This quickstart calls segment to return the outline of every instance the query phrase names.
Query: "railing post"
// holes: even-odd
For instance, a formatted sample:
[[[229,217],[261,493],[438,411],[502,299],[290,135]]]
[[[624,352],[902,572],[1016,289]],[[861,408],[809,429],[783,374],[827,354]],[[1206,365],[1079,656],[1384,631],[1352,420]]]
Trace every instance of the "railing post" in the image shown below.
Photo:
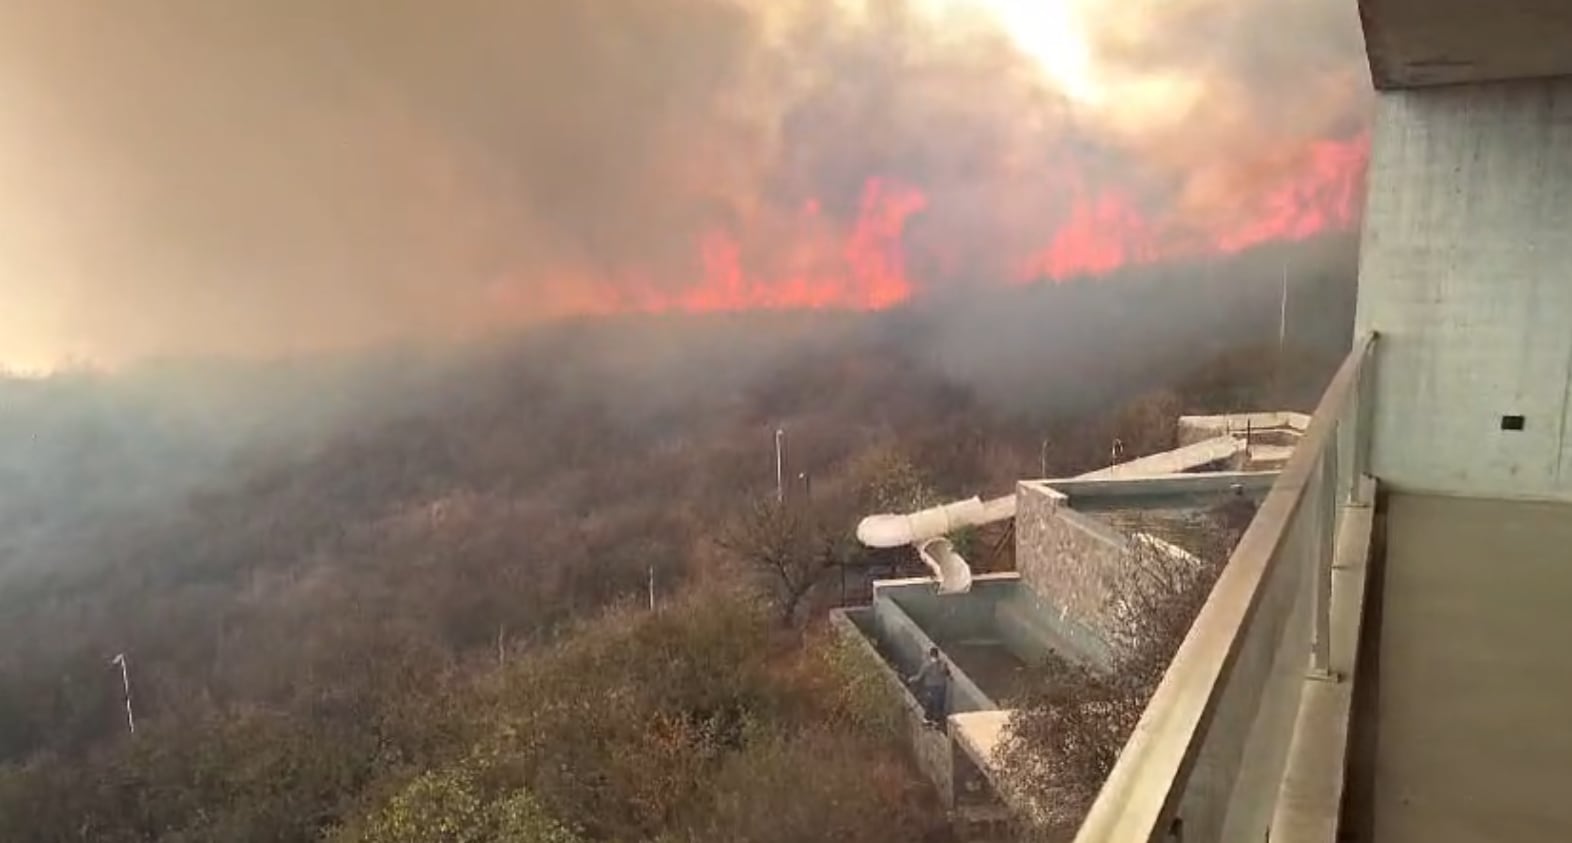
[[[1336,679],[1330,665],[1331,625],[1331,593],[1332,573],[1337,537],[1337,511],[1338,503],[1336,470],[1338,465],[1337,438],[1334,431],[1319,459],[1317,469],[1312,476],[1314,488],[1312,519],[1309,525],[1313,536],[1309,561],[1315,589],[1313,610],[1314,628],[1312,634],[1311,675],[1316,678]]]
[[[1373,340],[1365,347],[1354,392],[1354,406],[1348,422],[1352,425],[1352,471],[1348,483],[1348,504],[1356,506],[1369,506],[1373,504],[1372,495],[1373,485],[1369,480],[1371,473],[1371,448],[1374,431],[1374,416],[1375,344]]]

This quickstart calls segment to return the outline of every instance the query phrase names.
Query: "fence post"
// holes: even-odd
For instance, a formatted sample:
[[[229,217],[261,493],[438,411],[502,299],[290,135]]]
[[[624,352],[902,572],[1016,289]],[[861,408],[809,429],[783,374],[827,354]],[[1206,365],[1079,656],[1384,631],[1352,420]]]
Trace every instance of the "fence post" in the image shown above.
[[[1372,335],[1362,357],[1353,395],[1354,407],[1347,419],[1353,428],[1351,442],[1353,451],[1351,463],[1351,476],[1348,480],[1348,503],[1357,506],[1369,506],[1373,504],[1372,495],[1373,485],[1369,480],[1371,473],[1371,454],[1374,423],[1375,337]]]
[[[1337,539],[1337,474],[1338,459],[1337,438],[1335,430],[1319,459],[1317,468],[1313,475],[1314,491],[1311,528],[1313,535],[1310,558],[1315,591],[1313,610],[1314,622],[1310,674],[1315,678],[1335,679],[1330,663],[1331,611],[1331,594],[1332,572]]]

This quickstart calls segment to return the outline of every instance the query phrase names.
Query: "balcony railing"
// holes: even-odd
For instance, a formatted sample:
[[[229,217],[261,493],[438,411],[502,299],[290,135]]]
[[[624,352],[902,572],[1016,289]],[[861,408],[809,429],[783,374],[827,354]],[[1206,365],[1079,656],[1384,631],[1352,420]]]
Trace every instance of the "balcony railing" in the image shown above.
[[[1291,460],[1264,501],[1178,651],[1076,838],[1077,843],[1156,843],[1160,841],[1262,841],[1268,838],[1306,679],[1340,680],[1330,672],[1332,559],[1346,504],[1368,503],[1369,361],[1376,340],[1363,336],[1333,378]]]

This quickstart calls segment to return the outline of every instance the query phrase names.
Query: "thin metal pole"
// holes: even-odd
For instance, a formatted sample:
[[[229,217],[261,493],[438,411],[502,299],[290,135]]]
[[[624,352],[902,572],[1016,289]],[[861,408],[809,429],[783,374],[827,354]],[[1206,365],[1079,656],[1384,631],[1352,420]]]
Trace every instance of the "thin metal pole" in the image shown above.
[[[1285,258],[1282,267],[1279,334],[1278,351],[1274,374],[1274,385],[1275,397],[1279,410],[1285,405],[1284,386],[1284,358],[1286,346],[1286,337],[1288,313],[1288,263]]]
[[[125,702],[127,723],[129,733],[134,735],[135,727],[131,693],[128,670],[128,662],[124,653],[120,653],[110,662],[119,666],[121,670]]]
[[[1351,476],[1348,480],[1348,499],[1351,504],[1362,506],[1373,505],[1373,484],[1367,481],[1372,473],[1371,463],[1371,446],[1375,423],[1374,414],[1375,400],[1374,383],[1375,371],[1374,344],[1365,352],[1355,393],[1355,408],[1350,417],[1353,428],[1350,445]]]
[[[1281,358],[1286,342],[1288,303],[1288,263],[1285,259],[1282,269],[1282,277],[1280,307],[1279,348],[1279,357]]]
[[[1049,440],[1045,438],[1041,443],[1040,456],[1040,472],[1039,477],[1042,479],[1048,479],[1047,457],[1049,444]]]
[[[778,428],[775,432],[775,462],[777,486],[777,503],[784,503],[784,468],[783,453],[785,433],[783,429]]]
[[[648,599],[649,611],[654,612],[656,605],[655,582],[655,570],[652,563],[648,569]]]

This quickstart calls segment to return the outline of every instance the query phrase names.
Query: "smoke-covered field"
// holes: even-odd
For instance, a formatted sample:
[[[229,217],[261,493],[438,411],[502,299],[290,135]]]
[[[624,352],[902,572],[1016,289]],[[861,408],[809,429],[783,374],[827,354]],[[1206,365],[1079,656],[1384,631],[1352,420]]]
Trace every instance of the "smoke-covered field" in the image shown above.
[[[114,365],[161,353],[270,354],[350,348],[413,337],[450,339],[566,314],[810,307],[878,308],[917,298],[1236,253],[1254,245],[1352,229],[1357,220],[1364,162],[1367,87],[1354,6],[1319,0],[1147,0],[1114,4],[1075,0],[493,0],[362,2],[172,0],[153,9],[10,3],[0,9],[0,72],[8,81],[0,176],[0,361],[39,369],[71,356]]]
[[[1131,456],[1171,445],[1177,413],[1309,406],[1349,341],[1366,137],[1364,71],[1352,2],[1196,0],[454,0],[173,0],[141,7],[0,2],[0,643],[0,841],[201,841],[855,841],[948,839],[944,819],[906,754],[887,690],[822,628],[826,610],[912,560],[850,542],[858,515],[1009,489],[1019,477],[1100,467],[1117,437]],[[781,490],[776,490],[775,431],[787,442]],[[741,529],[762,511],[775,531]],[[749,552],[742,535],[780,540]]]
[[[830,577],[808,594],[808,642],[784,643],[749,606],[768,606],[773,587],[724,547],[727,526],[773,492],[772,431],[785,428],[792,495],[812,477],[811,523],[842,545],[852,571],[877,560],[845,544],[858,514],[906,502],[1001,491],[1038,470],[1043,438],[1051,439],[1050,472],[1072,473],[1100,465],[1114,436],[1133,453],[1169,446],[1175,413],[1310,403],[1348,339],[1353,258],[1347,239],[1260,250],[1200,269],[1133,272],[1124,278],[998,291],[870,314],[805,312],[601,317],[461,346],[397,349],[262,363],[206,358],[0,382],[0,639],[20,643],[0,653],[0,829],[8,840],[51,840],[87,821],[107,840],[310,840],[346,822],[343,840],[389,840],[355,823],[393,822],[385,794],[424,770],[449,775],[466,752],[497,753],[519,765],[504,780],[541,798],[549,815],[609,836],[681,833],[688,839],[752,839],[759,830],[700,833],[725,810],[697,796],[714,775],[749,790],[751,810],[726,822],[763,822],[779,771],[742,779],[724,771],[768,749],[816,766],[819,741],[863,748],[833,774],[894,776],[868,817],[817,811],[812,833],[879,841],[935,821],[898,744],[844,711],[827,736],[816,730],[838,684],[869,675],[790,665],[831,657],[811,620],[841,598]],[[663,766],[658,748],[554,728],[526,752],[487,731],[494,716],[547,703],[495,698],[499,653],[510,654],[508,679],[586,705],[603,693],[650,693],[634,669],[622,691],[551,686],[565,647],[635,648],[656,621],[604,610],[645,596],[652,575],[687,657],[710,659],[708,623],[764,636],[735,669],[774,675],[768,684],[725,692],[686,678],[683,693],[730,693],[787,742],[737,745],[696,769]],[[676,789],[658,818],[639,813],[644,795],[548,777],[548,760],[587,776],[628,775],[624,761]],[[126,652],[134,666],[138,734],[128,738],[112,656]],[[1286,357],[1277,355],[1282,266],[1293,265]],[[697,703],[666,701],[631,715],[634,732]],[[565,746],[599,740],[611,756],[565,760]]]

